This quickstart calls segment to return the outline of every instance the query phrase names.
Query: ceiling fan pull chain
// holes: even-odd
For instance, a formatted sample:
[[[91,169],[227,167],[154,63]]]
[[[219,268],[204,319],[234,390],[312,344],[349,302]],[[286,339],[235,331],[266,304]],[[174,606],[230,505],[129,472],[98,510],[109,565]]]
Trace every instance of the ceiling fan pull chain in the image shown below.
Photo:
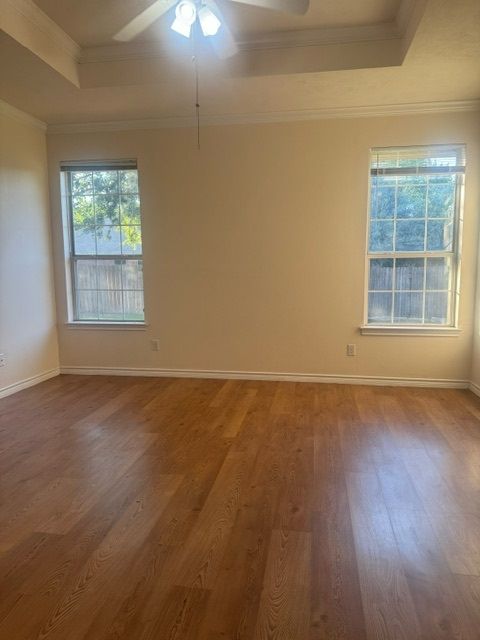
[[[199,92],[199,82],[198,65],[198,61],[195,55],[195,65],[196,87],[196,100],[195,104],[196,110],[197,132],[197,148],[200,149],[200,115]]]
[[[199,91],[199,74],[198,61],[196,41],[196,32],[193,28],[192,38],[192,42],[193,50],[192,60],[194,64],[195,76],[195,105],[196,115],[197,137],[197,147],[200,151],[200,114]]]

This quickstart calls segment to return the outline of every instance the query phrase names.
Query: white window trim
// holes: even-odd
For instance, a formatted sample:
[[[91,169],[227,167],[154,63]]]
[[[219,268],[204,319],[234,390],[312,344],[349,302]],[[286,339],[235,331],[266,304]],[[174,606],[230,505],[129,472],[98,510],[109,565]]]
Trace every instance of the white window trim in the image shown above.
[[[65,323],[65,326],[69,329],[92,330],[123,331],[121,330],[138,331],[145,331],[149,325],[145,322],[111,322],[91,321],[73,320]]]
[[[371,324],[360,326],[360,331],[362,335],[379,336],[403,336],[456,337],[460,335],[462,330],[458,327],[452,326],[420,325],[376,325]]]
[[[73,263],[74,264],[72,225],[72,215],[70,197],[66,184],[67,179],[67,171],[60,171],[60,178],[61,202],[64,253],[64,269],[66,304],[66,319],[63,325],[69,329],[94,330],[112,330],[116,331],[129,330],[145,330],[149,325],[146,318],[145,289],[143,289],[144,299],[144,319],[140,321],[112,321],[90,320],[75,320],[74,283]],[[82,160],[68,161],[60,163],[61,167],[67,165],[73,169],[87,166],[93,168],[119,164],[132,163],[138,172],[138,160],[121,160]],[[143,235],[143,221],[142,208],[140,207],[140,222]],[[144,262],[143,250],[140,259]],[[137,176],[140,182],[140,175]]]
[[[450,302],[453,306],[452,315],[452,324],[448,325],[428,324],[374,324],[368,322],[369,267],[371,258],[394,258],[399,257],[420,258],[444,256],[446,252],[431,251],[413,252],[369,253],[370,210],[371,194],[371,163],[373,148],[368,151],[368,186],[365,248],[364,287],[364,304],[363,321],[359,328],[361,334],[368,336],[411,336],[434,337],[458,337],[462,331],[459,325],[459,307],[463,225],[465,178],[466,172],[459,174],[462,178],[456,193],[453,245],[453,251],[448,253],[452,256],[453,270],[452,294]],[[448,146],[467,146],[463,143],[447,143],[440,145],[419,145],[423,147]]]

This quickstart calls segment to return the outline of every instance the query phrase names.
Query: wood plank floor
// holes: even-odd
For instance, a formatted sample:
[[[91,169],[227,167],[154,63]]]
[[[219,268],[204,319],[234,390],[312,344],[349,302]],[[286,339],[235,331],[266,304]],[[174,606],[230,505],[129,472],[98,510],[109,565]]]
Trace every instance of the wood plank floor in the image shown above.
[[[280,382],[62,376],[0,401],[0,640],[480,640],[480,400],[467,391],[369,387]]]

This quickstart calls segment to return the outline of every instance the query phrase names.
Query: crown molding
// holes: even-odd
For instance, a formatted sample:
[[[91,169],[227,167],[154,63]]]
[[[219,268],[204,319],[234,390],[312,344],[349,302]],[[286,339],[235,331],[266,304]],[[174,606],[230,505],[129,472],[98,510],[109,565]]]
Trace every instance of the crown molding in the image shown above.
[[[81,54],[81,46],[74,40],[53,20],[45,13],[31,0],[3,0],[7,3],[17,12],[21,14],[32,23],[47,36],[73,58],[78,61]]]
[[[315,46],[399,39],[401,35],[396,22],[350,27],[338,27],[298,30],[260,34],[253,38],[236,41],[240,51],[248,51]],[[80,64],[116,61],[171,56],[167,48],[159,41],[151,41],[147,42],[132,42],[85,48],[81,52],[79,60]],[[191,51],[186,49],[183,57],[191,57]]]
[[[0,99],[0,114],[4,115],[17,121],[43,131],[47,131],[47,127],[46,123],[36,118]]]
[[[309,29],[262,34],[248,40],[238,41],[239,48],[246,51],[263,49],[314,46],[333,44],[343,44],[384,40],[397,39],[402,37],[395,22],[387,23],[349,27],[334,27],[314,29]]]
[[[334,108],[243,114],[206,115],[201,118],[202,125],[208,126],[273,123],[317,120],[410,115],[436,113],[472,112],[480,110],[480,100],[464,100],[460,101],[417,103]],[[169,117],[153,119],[146,119],[60,124],[52,124],[47,127],[48,134],[89,133],[134,130],[147,130],[169,128],[188,128],[196,125],[196,119],[192,117]]]

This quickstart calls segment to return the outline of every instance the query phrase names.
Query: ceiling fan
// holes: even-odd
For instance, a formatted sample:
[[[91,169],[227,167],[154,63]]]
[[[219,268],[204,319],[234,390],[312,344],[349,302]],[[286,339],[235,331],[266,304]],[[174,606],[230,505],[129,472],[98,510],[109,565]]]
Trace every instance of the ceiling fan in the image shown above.
[[[139,14],[115,35],[114,39],[121,41],[129,41],[137,36],[175,5],[175,18],[171,26],[172,30],[187,38],[191,35],[192,29],[197,21],[204,36],[210,39],[214,49],[219,57],[226,58],[233,56],[238,50],[235,40],[222,15],[219,8],[214,0],[155,0],[150,6]],[[230,0],[238,3],[300,15],[305,14],[309,7],[309,0]]]

